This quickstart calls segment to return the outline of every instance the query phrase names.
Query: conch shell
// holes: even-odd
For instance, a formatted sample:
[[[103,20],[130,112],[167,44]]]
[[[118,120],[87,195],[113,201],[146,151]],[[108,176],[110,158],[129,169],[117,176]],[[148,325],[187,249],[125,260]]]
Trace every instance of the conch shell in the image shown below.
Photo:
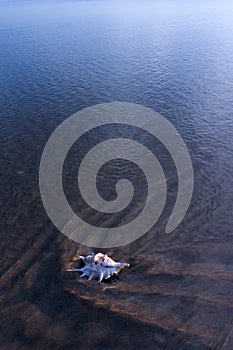
[[[106,254],[99,253],[95,255],[94,254],[85,256],[79,256],[80,259],[84,262],[85,266],[79,269],[69,269],[65,271],[71,272],[78,271],[82,272],[82,275],[80,277],[88,276],[88,280],[94,279],[98,279],[99,283],[100,282],[104,279],[108,279],[109,278],[115,274],[115,275],[119,273],[119,271],[125,267],[129,267],[129,264],[127,263],[116,262],[109,257]]]

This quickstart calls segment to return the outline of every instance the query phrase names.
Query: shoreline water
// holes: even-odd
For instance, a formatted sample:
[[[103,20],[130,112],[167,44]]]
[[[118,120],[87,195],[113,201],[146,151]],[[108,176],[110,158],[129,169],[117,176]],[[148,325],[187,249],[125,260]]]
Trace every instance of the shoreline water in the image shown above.
[[[19,11],[20,4],[0,4],[0,73],[1,77],[0,92],[0,192],[1,307],[1,349],[73,349],[82,348],[140,349],[229,350],[233,348],[232,290],[233,263],[232,245],[233,241],[232,225],[233,121],[232,117],[233,75],[232,21],[230,9],[215,5],[201,7],[191,3],[174,7],[148,1],[123,4],[99,2],[75,2],[71,3],[61,2],[61,7],[30,3]],[[165,148],[148,134],[139,133],[136,129],[102,128],[85,136],[71,148],[64,165],[63,184],[68,201],[75,212],[104,226],[113,223],[113,219],[90,210],[81,199],[77,184],[78,165],[86,151],[106,137],[132,137],[147,146],[158,158],[166,174],[168,191],[165,209],[155,226],[140,239],[128,245],[102,251],[117,260],[129,262],[131,266],[114,280],[101,284],[65,274],[65,267],[80,254],[87,254],[98,250],[82,246],[68,239],[52,225],[43,207],[39,191],[39,166],[42,153],[49,136],[60,123],[74,113],[99,102],[123,101],[141,104],[161,113],[177,128],[189,150],[194,170],[194,189],[192,201],[184,219],[172,234],[164,234],[168,218],[176,199],[178,183],[175,166]],[[135,194],[137,209],[129,208],[127,214],[118,217],[120,225],[128,221],[145,202],[146,181],[134,165],[119,161],[102,168],[97,181],[101,194],[114,196],[115,176],[129,172],[128,178],[138,187]]]

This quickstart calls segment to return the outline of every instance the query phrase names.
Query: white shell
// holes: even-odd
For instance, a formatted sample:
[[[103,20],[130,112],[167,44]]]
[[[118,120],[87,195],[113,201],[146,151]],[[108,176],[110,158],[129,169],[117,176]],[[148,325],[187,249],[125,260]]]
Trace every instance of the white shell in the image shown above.
[[[82,268],[78,269],[69,269],[65,271],[78,271],[82,272],[82,273],[81,277],[88,276],[88,280],[90,280],[94,278],[99,280],[100,283],[103,279],[107,279],[116,274],[122,269],[129,266],[130,265],[126,263],[116,262],[106,255],[106,254],[99,253],[95,255],[79,256],[79,257],[85,264],[86,265]]]

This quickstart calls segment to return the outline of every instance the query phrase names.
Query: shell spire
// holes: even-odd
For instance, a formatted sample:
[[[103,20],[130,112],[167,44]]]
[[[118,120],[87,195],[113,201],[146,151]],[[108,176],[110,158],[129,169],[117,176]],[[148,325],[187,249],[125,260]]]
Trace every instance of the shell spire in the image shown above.
[[[89,280],[94,279],[98,279],[99,283],[100,282],[104,279],[108,279],[114,275],[118,274],[120,270],[124,268],[125,267],[129,267],[130,265],[128,263],[116,262],[112,259],[106,254],[100,253],[93,255],[95,254],[84,256],[79,256],[79,258],[85,265],[84,267],[77,269],[69,269],[65,271],[78,271],[82,272],[81,278],[82,277],[87,276]]]

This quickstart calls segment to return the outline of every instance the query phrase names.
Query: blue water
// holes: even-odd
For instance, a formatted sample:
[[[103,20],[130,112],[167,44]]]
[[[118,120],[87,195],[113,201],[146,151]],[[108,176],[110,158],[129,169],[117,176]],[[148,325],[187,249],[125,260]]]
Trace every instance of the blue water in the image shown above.
[[[229,1],[121,1],[92,1],[0,1],[0,184],[1,236],[2,270],[7,274],[18,259],[25,254],[30,258],[21,263],[25,272],[29,267],[33,246],[39,236],[44,243],[43,231],[48,238],[54,229],[42,207],[38,187],[38,174],[40,158],[48,137],[61,122],[75,112],[98,103],[116,101],[134,102],[149,107],[161,113],[175,126],[182,136],[189,150],[194,168],[195,182],[193,198],[185,219],[172,235],[164,236],[164,227],[167,221],[166,212],[156,228],[138,241],[119,250],[112,250],[122,257],[129,257],[133,266],[132,274],[125,275],[126,283],[117,289],[121,307],[114,301],[115,295],[110,292],[104,295],[91,288],[81,291],[94,300],[96,296],[112,310],[130,315],[147,323],[167,329],[175,329],[197,337],[203,346],[210,346],[214,349],[231,349],[233,340],[231,331],[232,317],[232,266],[233,157],[233,4]],[[65,174],[64,182],[67,186],[67,195],[75,203],[74,188],[70,184],[70,174]],[[173,201],[177,187],[171,183],[170,194]],[[173,348],[182,349],[178,342]]]

